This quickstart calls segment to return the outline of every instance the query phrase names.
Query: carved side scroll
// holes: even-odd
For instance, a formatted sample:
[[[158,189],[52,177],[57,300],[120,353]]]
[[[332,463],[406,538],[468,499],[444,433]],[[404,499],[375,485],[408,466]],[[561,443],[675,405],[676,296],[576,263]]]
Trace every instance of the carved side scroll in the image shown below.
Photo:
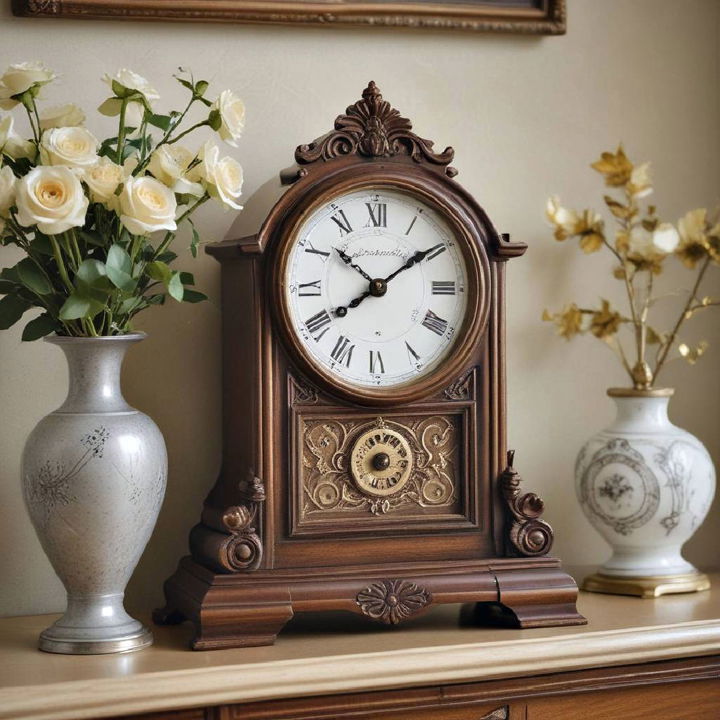
[[[548,552],[553,542],[553,531],[549,524],[539,518],[543,512],[544,506],[543,500],[535,493],[521,493],[520,485],[522,480],[518,472],[513,468],[514,450],[509,450],[507,456],[507,467],[501,474],[499,480],[500,490],[505,501],[510,520],[508,539],[514,551],[523,556],[539,556]]]
[[[255,526],[260,509],[266,498],[263,481],[252,475],[249,479],[240,483],[241,494],[247,498],[247,502],[227,508],[223,516],[223,523],[231,535],[229,540],[223,549],[225,554],[224,563],[228,569],[235,572],[244,571],[251,571],[258,568],[262,559],[263,549],[262,543]]]
[[[300,165],[306,165],[320,161],[327,161],[341,156],[358,155],[373,158],[399,156],[406,156],[418,163],[427,163],[433,166],[444,167],[444,173],[453,178],[458,172],[449,166],[454,156],[454,150],[449,146],[441,153],[434,153],[433,148],[434,143],[413,133],[411,122],[384,100],[378,87],[371,81],[362,94],[362,99],[347,108],[346,113],[335,120],[334,130],[309,144],[299,146],[295,153],[295,160]]]

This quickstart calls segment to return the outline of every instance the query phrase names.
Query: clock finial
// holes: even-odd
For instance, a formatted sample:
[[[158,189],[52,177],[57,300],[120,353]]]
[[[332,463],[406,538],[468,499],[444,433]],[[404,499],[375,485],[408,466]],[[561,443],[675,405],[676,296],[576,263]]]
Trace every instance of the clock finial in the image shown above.
[[[454,177],[458,172],[453,168],[447,167],[454,157],[454,150],[448,146],[442,153],[433,152],[433,142],[422,138],[412,132],[412,122],[404,117],[385,100],[375,82],[371,81],[362,93],[362,99],[347,108],[346,113],[337,117],[333,130],[308,145],[301,145],[295,151],[295,161],[301,165],[308,165],[319,161],[326,162],[343,156],[358,155],[373,158],[395,157],[406,158],[417,163],[424,163],[442,168],[449,177]]]

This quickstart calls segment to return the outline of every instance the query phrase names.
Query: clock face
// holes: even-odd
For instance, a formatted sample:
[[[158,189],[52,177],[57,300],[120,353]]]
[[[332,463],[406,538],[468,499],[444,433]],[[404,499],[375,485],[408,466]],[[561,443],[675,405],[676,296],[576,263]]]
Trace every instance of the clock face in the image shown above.
[[[432,372],[451,351],[467,310],[467,267],[453,230],[437,211],[410,193],[387,189],[365,189],[344,194],[316,208],[300,225],[289,252],[285,282],[288,309],[293,330],[315,364],[346,383],[363,387],[388,387],[412,382]]]

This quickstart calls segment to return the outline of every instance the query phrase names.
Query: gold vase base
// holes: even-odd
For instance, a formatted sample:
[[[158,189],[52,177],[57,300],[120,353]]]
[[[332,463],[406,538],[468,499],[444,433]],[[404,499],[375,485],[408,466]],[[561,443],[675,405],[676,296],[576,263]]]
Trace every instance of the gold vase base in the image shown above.
[[[651,576],[623,577],[606,575],[601,573],[595,573],[585,578],[580,586],[582,590],[590,592],[636,596],[645,599],[658,597],[664,595],[705,591],[710,589],[710,582],[708,576],[703,573],[696,572],[685,574],[662,576]]]

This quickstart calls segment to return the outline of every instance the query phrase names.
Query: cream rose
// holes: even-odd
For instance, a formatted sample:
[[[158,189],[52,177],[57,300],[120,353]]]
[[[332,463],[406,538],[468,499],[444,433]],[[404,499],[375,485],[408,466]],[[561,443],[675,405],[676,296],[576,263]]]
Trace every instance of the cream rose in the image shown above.
[[[14,130],[14,120],[13,116],[8,114],[0,118],[0,154],[4,154],[14,159],[25,158],[29,158],[33,156],[35,151],[34,145],[31,141],[25,140]]]
[[[227,156],[219,158],[219,148],[209,140],[204,146],[202,163],[199,167],[199,172],[206,185],[210,195],[221,202],[225,208],[230,208],[242,211],[242,206],[237,202],[242,193],[243,177],[243,171],[241,166],[234,158]]]
[[[113,76],[106,74],[102,79],[112,88],[113,82],[132,92],[137,92],[143,95],[149,105],[160,97],[158,93],[148,80],[129,69],[122,68]],[[142,121],[144,110],[143,103],[134,100],[126,106],[126,125],[138,127]],[[105,101],[98,109],[100,113],[109,116],[117,116],[121,113],[122,102],[120,98],[114,97]]]
[[[221,125],[218,131],[219,137],[233,147],[237,147],[237,142],[240,138],[244,129],[245,115],[245,107],[243,101],[230,90],[225,90],[220,93],[218,98],[211,108],[219,112],[221,121]]]
[[[169,145],[166,144],[161,146],[153,152],[149,163],[148,168],[154,177],[169,187],[172,187],[185,173],[188,167],[194,158],[194,154],[186,148],[175,144]]]
[[[176,231],[175,214],[177,206],[174,193],[157,180],[148,176],[141,177],[129,177],[126,181],[120,196],[120,220],[130,233],[138,235],[145,235],[158,230]]]
[[[13,99],[12,97],[23,93],[35,85],[41,86],[53,80],[57,76],[40,62],[26,62],[11,65],[0,78],[0,108],[8,110],[17,105],[19,101]]]
[[[37,166],[17,182],[17,196],[18,220],[21,225],[28,227],[35,225],[45,234],[54,235],[64,232],[71,228],[84,225],[89,202],[85,195],[80,181],[68,167]]]
[[[50,108],[40,113],[40,125],[41,129],[46,130],[52,128],[70,127],[81,126],[85,121],[85,114],[79,107],[71,103]]]
[[[17,183],[15,175],[9,166],[5,166],[0,169],[0,216],[7,217],[9,209],[15,204],[16,193],[16,187]]]
[[[106,157],[102,157],[94,164],[84,169],[82,178],[88,186],[93,201],[108,204],[114,210],[117,206],[117,198],[115,192],[126,176],[123,167],[116,164]]]
[[[81,168],[91,166],[97,162],[99,142],[87,129],[80,127],[62,127],[60,128],[53,128],[43,133],[41,144],[41,154],[44,164],[55,165],[65,165],[71,167]]]

